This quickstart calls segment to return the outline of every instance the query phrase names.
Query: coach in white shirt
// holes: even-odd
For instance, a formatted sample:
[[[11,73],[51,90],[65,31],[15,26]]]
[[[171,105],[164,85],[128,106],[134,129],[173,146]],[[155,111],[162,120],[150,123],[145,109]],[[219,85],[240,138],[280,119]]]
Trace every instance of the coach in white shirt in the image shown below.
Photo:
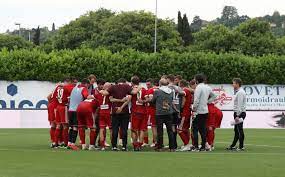
[[[234,78],[233,81],[234,92],[235,92],[234,106],[233,111],[234,109],[234,123],[233,121],[235,135],[232,143],[227,149],[228,150],[244,150],[244,137],[243,122],[246,116],[246,94],[244,90],[241,86],[242,84],[242,80],[239,78]],[[239,148],[236,148],[237,141],[239,141]]]
[[[208,116],[208,105],[209,99],[212,100],[215,98],[215,94],[213,93],[211,88],[206,84],[204,83],[206,78],[204,74],[199,74],[195,76],[195,79],[198,85],[197,86],[194,93],[193,111],[196,116],[193,121],[193,128],[192,128],[194,140],[194,147],[193,151],[205,151],[206,137],[206,123]],[[202,141],[201,147],[199,150],[198,145],[198,132],[200,133]]]

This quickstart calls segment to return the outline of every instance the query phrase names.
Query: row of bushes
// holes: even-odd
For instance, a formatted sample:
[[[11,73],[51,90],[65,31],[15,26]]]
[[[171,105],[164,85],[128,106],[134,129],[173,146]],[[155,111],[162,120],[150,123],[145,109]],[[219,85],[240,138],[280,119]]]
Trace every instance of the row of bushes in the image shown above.
[[[248,84],[255,84],[259,83],[268,84],[285,84],[285,56],[281,56],[269,55],[261,57],[252,57],[234,53],[226,54],[205,53],[201,52],[189,53],[179,53],[166,50],[156,54],[150,54],[129,50],[122,51],[118,53],[113,53],[108,50],[102,49],[93,50],[89,49],[63,50],[48,53],[38,50],[28,50],[24,49],[11,51],[4,49],[0,51],[0,80],[33,80],[56,81],[62,80],[65,76],[73,76],[82,78],[92,73],[109,81],[114,81],[121,77],[129,79],[134,74],[139,75],[143,81],[150,77],[158,77],[163,74],[173,73],[182,75],[185,79],[191,79],[197,73],[204,73],[209,76],[210,83],[230,83],[233,77],[240,77]]]

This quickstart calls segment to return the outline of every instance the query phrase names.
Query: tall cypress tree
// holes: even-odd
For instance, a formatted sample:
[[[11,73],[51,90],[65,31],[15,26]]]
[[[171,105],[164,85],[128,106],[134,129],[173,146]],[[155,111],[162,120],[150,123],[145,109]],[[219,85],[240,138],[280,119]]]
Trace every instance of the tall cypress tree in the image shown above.
[[[52,32],[56,31],[55,30],[55,24],[53,22],[52,27]]]
[[[178,15],[178,22],[177,29],[181,37],[183,36],[183,23],[181,13],[179,10]]]
[[[35,33],[33,37],[33,42],[35,45],[39,45],[40,43],[40,30],[39,25],[37,29],[33,29],[33,30]]]
[[[182,30],[183,28],[183,33],[182,38],[184,42],[184,46],[188,46],[189,45],[193,42],[193,38],[191,30],[188,19],[185,13],[182,20],[183,27]]]

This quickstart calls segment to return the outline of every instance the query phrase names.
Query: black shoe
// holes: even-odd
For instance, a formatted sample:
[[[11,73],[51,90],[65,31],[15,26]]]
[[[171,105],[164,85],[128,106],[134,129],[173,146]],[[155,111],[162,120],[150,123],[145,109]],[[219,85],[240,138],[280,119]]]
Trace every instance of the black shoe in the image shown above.
[[[53,148],[58,148],[58,145],[54,144],[51,144],[50,148],[55,149]]]
[[[227,147],[226,150],[230,151],[234,151],[238,149],[235,147],[229,146],[231,147]]]
[[[121,151],[125,151],[123,152],[127,151],[127,148],[126,147],[122,147]]]
[[[199,152],[205,152],[207,150],[205,148],[201,148],[200,147]]]

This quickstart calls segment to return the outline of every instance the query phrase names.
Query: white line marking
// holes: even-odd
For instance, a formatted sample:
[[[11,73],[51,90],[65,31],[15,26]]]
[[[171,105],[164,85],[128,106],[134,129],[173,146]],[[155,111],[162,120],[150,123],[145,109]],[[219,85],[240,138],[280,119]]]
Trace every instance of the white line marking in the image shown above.
[[[246,144],[244,145],[251,146],[262,147],[266,147],[279,148],[285,148],[284,146],[278,146],[266,145],[262,145],[250,144]],[[218,144],[231,144],[228,142],[215,142]]]

